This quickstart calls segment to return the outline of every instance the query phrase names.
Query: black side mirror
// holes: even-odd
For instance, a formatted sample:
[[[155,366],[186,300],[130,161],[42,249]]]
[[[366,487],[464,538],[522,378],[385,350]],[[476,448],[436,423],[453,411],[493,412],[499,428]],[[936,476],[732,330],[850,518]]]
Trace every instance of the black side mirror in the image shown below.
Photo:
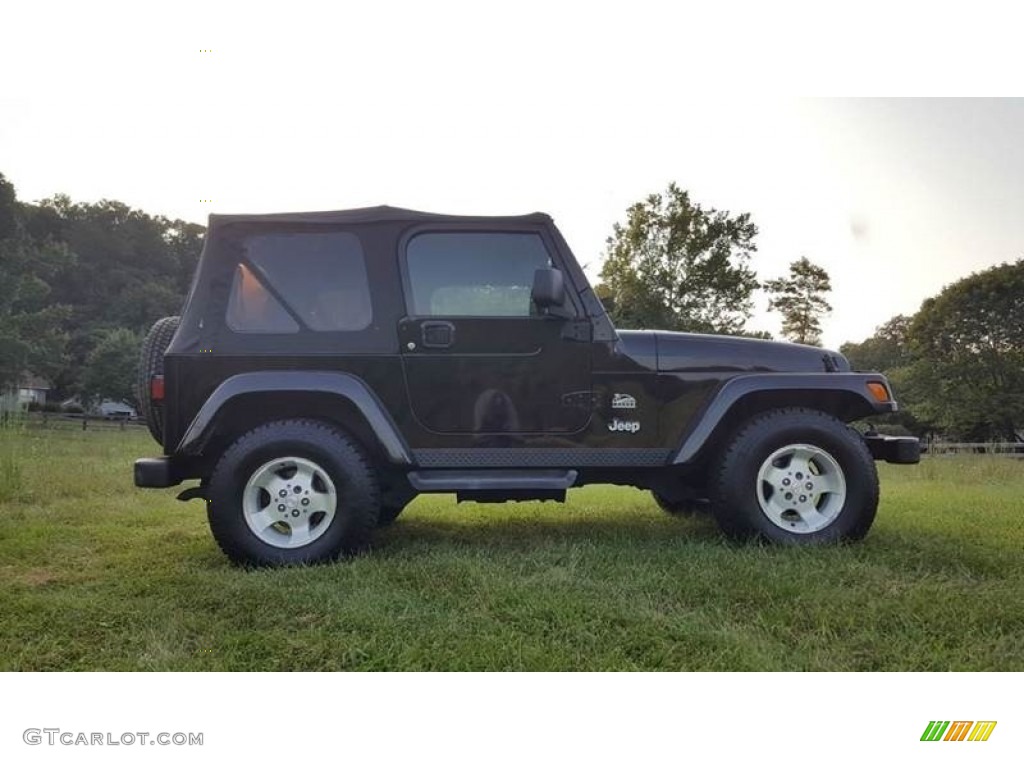
[[[561,306],[565,299],[565,289],[563,273],[556,269],[549,268],[535,270],[531,299],[537,307],[543,310]]]

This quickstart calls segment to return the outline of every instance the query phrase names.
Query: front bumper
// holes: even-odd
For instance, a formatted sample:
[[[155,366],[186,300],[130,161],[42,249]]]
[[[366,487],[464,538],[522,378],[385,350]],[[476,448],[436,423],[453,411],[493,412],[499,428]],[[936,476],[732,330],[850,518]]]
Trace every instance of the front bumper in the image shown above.
[[[864,436],[865,441],[874,459],[896,464],[919,464],[921,452],[919,439],[912,437],[873,436]]]
[[[148,488],[165,488],[177,485],[185,478],[180,469],[171,457],[162,456],[158,457],[137,459],[134,464],[134,482],[137,487]]]

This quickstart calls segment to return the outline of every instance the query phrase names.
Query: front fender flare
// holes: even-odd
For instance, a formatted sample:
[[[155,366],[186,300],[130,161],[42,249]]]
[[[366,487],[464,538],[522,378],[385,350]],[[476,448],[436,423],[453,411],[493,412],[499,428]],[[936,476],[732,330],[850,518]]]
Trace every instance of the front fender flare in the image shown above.
[[[351,403],[362,415],[378,440],[391,463],[402,465],[412,465],[411,454],[397,427],[381,402],[363,380],[351,374],[326,371],[256,371],[234,375],[223,381],[207,399],[189,426],[176,449],[177,454],[193,454],[204,443],[222,409],[232,400],[243,395],[258,393],[321,393],[335,395]]]
[[[891,397],[891,389],[883,375],[871,373],[760,373],[739,375],[728,380],[717,390],[691,425],[681,441],[671,460],[672,464],[690,463],[706,445],[716,428],[726,416],[732,407],[745,397],[758,393],[841,392],[858,398],[858,416],[895,412],[897,408],[896,403]],[[871,399],[866,385],[871,382],[883,383],[891,398],[884,403]]]

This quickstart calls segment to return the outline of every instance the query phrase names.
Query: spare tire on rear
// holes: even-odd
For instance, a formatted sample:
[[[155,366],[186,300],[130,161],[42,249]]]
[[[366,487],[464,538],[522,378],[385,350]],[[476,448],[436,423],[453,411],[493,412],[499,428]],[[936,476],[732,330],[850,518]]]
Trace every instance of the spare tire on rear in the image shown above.
[[[179,326],[180,316],[171,316],[160,319],[151,327],[142,345],[137,377],[137,396],[140,408],[150,432],[155,440],[162,445],[164,428],[163,415],[163,404],[154,402],[151,397],[150,383],[153,376],[164,375],[163,362],[164,354]]]

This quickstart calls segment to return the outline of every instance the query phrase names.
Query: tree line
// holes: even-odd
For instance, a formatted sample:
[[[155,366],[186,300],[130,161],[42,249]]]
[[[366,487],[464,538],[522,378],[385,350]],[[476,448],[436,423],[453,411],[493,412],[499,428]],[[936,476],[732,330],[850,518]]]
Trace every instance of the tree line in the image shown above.
[[[204,228],[196,224],[143,213],[119,202],[75,203],[61,194],[34,204],[18,201],[12,184],[0,173],[0,393],[19,381],[28,372],[49,380],[55,397],[110,398],[132,402],[136,363],[142,336],[156,318],[179,312],[198,259]]]
[[[30,371],[51,381],[55,396],[133,400],[136,361],[142,336],[155,319],[179,312],[197,262],[205,229],[201,225],[147,214],[119,202],[76,203],[61,194],[33,204],[18,201],[13,187],[0,173],[0,392]],[[619,328],[650,328],[771,338],[767,333],[748,329],[755,291],[764,290],[788,340],[820,345],[821,321],[829,312],[830,276],[804,256],[791,263],[788,274],[762,281],[752,267],[758,231],[750,213],[733,214],[696,203],[687,191],[675,184],[630,206],[609,237],[597,291]],[[925,302],[915,316],[895,316],[868,339],[839,347],[856,369],[882,371],[889,376],[901,405],[900,413],[880,421],[879,428],[971,440],[1016,439],[1024,421],[1024,259],[966,277]]]
[[[1024,258],[972,274],[946,287],[938,296],[927,299],[913,316],[897,315],[877,329],[872,336],[860,343],[846,343],[839,348],[855,368],[886,372],[900,402],[901,411],[884,420],[914,434],[938,436],[969,442],[1003,441],[1014,442],[1024,441]]]
[[[746,324],[752,313],[752,294],[760,288],[769,295],[769,308],[781,314],[783,335],[791,341],[819,345],[822,319],[831,309],[827,299],[832,287],[827,272],[804,257],[791,263],[788,275],[760,282],[751,266],[757,229],[748,213],[734,215],[696,204],[685,190],[672,183],[664,193],[653,194],[628,208],[625,222],[614,226],[597,290],[620,328],[661,328],[695,332],[764,335],[747,331]],[[1024,258],[968,276],[944,289],[938,296],[927,299],[915,315],[894,317],[863,342],[840,345],[854,369],[887,373],[901,410],[872,424],[882,431],[909,433],[967,441],[1022,440],[1024,427]]]

